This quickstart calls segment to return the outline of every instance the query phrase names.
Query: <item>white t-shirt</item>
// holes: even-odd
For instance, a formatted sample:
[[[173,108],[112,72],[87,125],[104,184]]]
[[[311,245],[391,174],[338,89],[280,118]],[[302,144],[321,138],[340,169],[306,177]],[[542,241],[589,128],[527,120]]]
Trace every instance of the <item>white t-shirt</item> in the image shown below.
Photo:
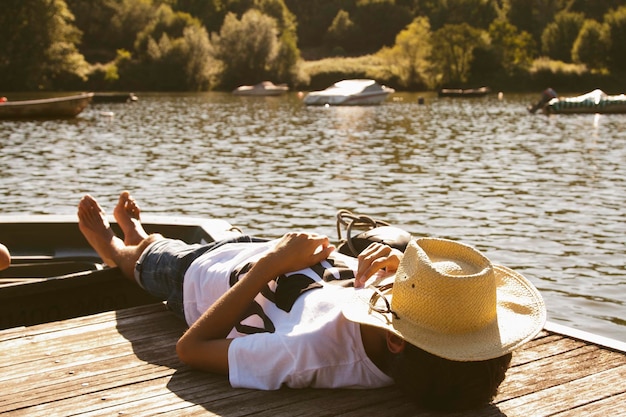
[[[322,288],[306,291],[295,300],[289,312],[275,305],[276,282],[272,281],[255,299],[247,317],[234,327],[227,338],[234,338],[229,348],[229,379],[232,386],[268,390],[278,389],[284,384],[292,388],[376,388],[392,385],[392,379],[375,366],[366,354],[362,344],[359,324],[347,320],[341,313],[341,303],[351,296],[353,289],[326,283],[322,276],[329,273],[336,279],[345,276],[346,267],[354,271],[356,267],[356,259],[335,253],[329,259],[314,267],[288,274],[293,280],[295,275],[304,275],[322,284]],[[194,261],[186,271],[183,289],[184,312],[188,324],[195,322],[211,304],[225,292],[249,269],[250,263],[258,260],[276,241],[264,243],[236,243],[228,244],[206,253]]]

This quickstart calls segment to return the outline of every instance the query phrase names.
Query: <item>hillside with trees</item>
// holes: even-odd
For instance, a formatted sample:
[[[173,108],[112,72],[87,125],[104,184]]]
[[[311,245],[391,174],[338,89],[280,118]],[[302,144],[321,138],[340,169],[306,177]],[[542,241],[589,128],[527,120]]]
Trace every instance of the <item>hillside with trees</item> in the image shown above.
[[[426,90],[449,86],[488,86],[504,90],[537,91],[549,86],[564,90],[584,90],[598,87],[610,92],[624,92],[626,67],[626,0],[202,0],[3,0],[0,28],[0,91],[85,90],[186,91],[229,90],[239,85],[269,80],[299,89],[322,88],[342,78],[370,77],[400,90]]]

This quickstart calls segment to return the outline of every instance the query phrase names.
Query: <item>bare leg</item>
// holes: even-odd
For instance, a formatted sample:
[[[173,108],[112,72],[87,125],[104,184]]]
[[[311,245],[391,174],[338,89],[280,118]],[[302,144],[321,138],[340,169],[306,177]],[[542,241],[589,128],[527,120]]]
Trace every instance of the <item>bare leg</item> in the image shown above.
[[[114,210],[114,217],[124,233],[124,243],[127,245],[136,245],[148,237],[148,235],[141,224],[140,217],[140,209],[133,198],[128,191],[124,191],[120,194],[118,202]]]
[[[157,239],[162,238],[162,235],[149,235],[135,245],[127,245],[118,237],[114,233],[110,226],[105,213],[95,199],[89,195],[85,195],[80,201],[78,208],[79,228],[89,243],[96,251],[106,264],[110,266],[118,266],[126,277],[134,280],[134,270],[135,264],[143,251],[148,245]]]

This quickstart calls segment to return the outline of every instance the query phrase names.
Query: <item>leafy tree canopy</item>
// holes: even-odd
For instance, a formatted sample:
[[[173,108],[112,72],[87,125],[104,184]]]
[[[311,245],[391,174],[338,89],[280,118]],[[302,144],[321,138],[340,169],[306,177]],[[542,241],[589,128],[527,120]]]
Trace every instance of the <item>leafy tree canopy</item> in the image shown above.
[[[85,80],[89,67],[82,54],[79,53],[77,46],[81,39],[81,33],[73,24],[74,17],[63,0],[5,0],[2,5],[4,10],[0,15],[0,48],[3,52],[0,56],[0,82],[5,90],[33,90],[53,88],[61,88],[78,80]]]

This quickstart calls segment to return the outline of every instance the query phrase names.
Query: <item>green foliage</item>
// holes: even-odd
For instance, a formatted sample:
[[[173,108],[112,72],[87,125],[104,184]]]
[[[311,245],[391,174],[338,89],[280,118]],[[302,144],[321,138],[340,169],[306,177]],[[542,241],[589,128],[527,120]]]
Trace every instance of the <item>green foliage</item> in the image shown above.
[[[489,43],[489,38],[487,32],[475,28],[464,23],[457,25],[445,25],[433,33],[432,38],[432,47],[430,59],[432,64],[432,79],[438,84],[463,84],[467,82],[471,70],[471,66],[474,56],[474,50],[477,48],[486,48]]]
[[[208,32],[215,32],[219,31],[226,13],[226,1],[218,0],[175,0],[172,7],[177,10],[186,12],[200,20]]]
[[[228,88],[234,87],[240,84],[252,84],[273,78],[271,72],[279,53],[278,32],[276,20],[252,8],[244,14],[240,21],[232,12],[227,15],[219,34],[212,39],[216,48],[215,57],[223,62],[222,84]]]
[[[524,31],[520,31],[514,26],[506,20],[496,19],[489,27],[489,34],[491,41],[491,47],[496,57],[495,58],[507,75],[512,75],[518,71],[528,69],[532,63],[536,53],[536,49],[534,41],[529,33]]]
[[[553,21],[556,14],[563,9],[562,0],[508,0],[510,7],[507,15],[509,22],[521,30],[530,33],[538,46],[542,44],[541,39],[543,31],[549,23]]]
[[[615,10],[609,12],[604,16],[604,21],[608,28],[609,47],[608,48],[608,62],[610,70],[619,71],[626,71],[626,53],[624,53],[624,45],[626,45],[626,6],[623,6]]]
[[[417,10],[413,11],[415,16],[427,16],[434,31],[447,25],[466,23],[471,26],[482,29],[487,29],[491,21],[497,17],[499,2],[488,0],[424,0],[415,2]]]
[[[74,17],[63,0],[5,0],[2,4],[3,10],[0,14],[0,48],[3,52],[0,56],[0,88],[4,90],[30,90],[60,88],[71,88],[86,79],[89,68],[87,63],[77,48],[82,33],[72,24]]]
[[[366,55],[358,57],[326,58],[321,60],[304,62],[301,70],[310,76],[310,83],[307,87],[311,89],[320,89],[325,88],[340,80],[354,78],[367,78],[379,80],[384,80],[388,84],[395,84],[395,80],[394,75],[389,72],[389,67],[385,59],[377,55]]]
[[[581,75],[587,72],[586,66],[582,64],[565,63],[565,62],[557,60],[553,60],[543,57],[534,61],[529,73],[534,74],[542,72],[548,72],[552,74],[573,75]]]
[[[572,62],[572,49],[584,22],[584,15],[581,13],[575,13],[564,11],[558,13],[552,23],[548,24],[542,34],[542,50],[544,54],[553,59],[565,62]]]
[[[169,91],[176,90],[188,90],[195,91],[207,89],[210,85],[212,61],[212,49],[207,32],[197,19],[184,12],[175,12],[168,6],[163,4],[157,10],[152,21],[138,34],[135,44],[136,59],[120,73],[142,89],[153,89]]]
[[[312,0],[3,0],[0,27],[0,87],[9,90],[58,89],[202,90],[216,87],[229,88],[266,79],[302,86],[309,82],[333,82],[343,78],[368,77],[397,87],[410,89],[431,88],[443,83],[504,83],[522,79],[528,82],[549,80],[548,74],[571,81],[591,74],[566,72],[552,61],[547,65],[539,60],[531,73],[529,68],[539,45],[552,59],[583,64],[597,75],[616,77],[626,69],[626,7],[622,0]],[[301,62],[300,47],[307,59],[338,55],[364,55],[367,59],[325,60],[322,69]],[[256,18],[243,19],[250,10],[256,10]],[[209,32],[219,41],[225,45],[212,45]]]
[[[572,58],[575,63],[584,63],[589,69],[596,70],[600,70],[607,67],[607,58],[609,42],[607,31],[607,27],[592,19],[588,19],[584,23],[574,44],[572,51]]]
[[[278,44],[278,52],[271,69],[272,78],[280,82],[295,82],[299,76],[297,65],[300,58],[300,51],[298,47],[298,41],[296,29],[297,25],[295,17],[288,9],[283,0],[254,0],[254,7],[263,13],[275,19],[277,24],[277,28],[279,33]]]
[[[83,40],[80,49],[89,62],[108,62],[115,59],[116,50],[121,49],[132,50],[137,34],[153,19],[157,9],[151,0],[93,0],[89,1],[79,0],[66,0],[76,17],[76,24],[83,33]]]
[[[589,19],[595,20],[601,22],[606,12],[612,9],[616,9],[624,4],[624,0],[569,0],[568,2],[569,10],[575,12],[581,12]]]
[[[339,47],[344,50],[354,44],[356,36],[358,36],[359,29],[351,19],[349,13],[344,10],[339,10],[332,23],[328,29],[325,38],[326,42],[330,49]]]
[[[302,49],[320,47],[320,40],[323,40],[328,29],[340,10],[346,11],[350,14],[354,9],[356,0],[325,0],[321,1],[317,0],[312,1],[294,0],[285,0],[286,5],[291,12],[296,16],[298,24],[297,29],[297,34],[299,41],[299,47]]]
[[[393,45],[396,35],[412,21],[413,17],[408,9],[397,4],[396,0],[358,0],[356,4],[356,8],[351,14],[356,27],[359,28],[358,35],[353,37],[353,45],[345,50],[354,53],[369,53],[378,51],[381,47]]]
[[[379,52],[379,56],[384,59],[390,70],[398,79],[400,85],[406,88],[423,88],[427,86],[433,86],[429,78],[430,68],[429,58],[431,54],[431,36],[430,25],[427,19],[423,17],[419,17],[414,20],[402,31],[396,36],[395,45],[391,48],[385,48]]]

